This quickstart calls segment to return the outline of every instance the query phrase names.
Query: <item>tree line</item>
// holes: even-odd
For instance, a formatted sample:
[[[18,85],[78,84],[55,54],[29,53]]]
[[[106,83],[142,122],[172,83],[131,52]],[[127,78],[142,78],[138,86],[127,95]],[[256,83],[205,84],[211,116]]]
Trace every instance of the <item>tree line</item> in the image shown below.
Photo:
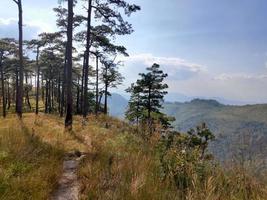
[[[73,0],[68,0],[66,6],[62,0],[58,7],[53,9],[57,18],[56,22],[58,30],[52,33],[40,33],[38,37],[28,41],[23,40],[23,19],[22,0],[12,0],[18,5],[19,31],[19,40],[12,38],[0,38],[0,67],[3,117],[5,117],[7,110],[15,111],[21,119],[23,112],[35,110],[37,116],[41,108],[44,113],[58,113],[61,117],[65,117],[65,127],[71,129],[73,114],[82,115],[85,121],[88,114],[108,113],[108,99],[110,88],[116,87],[121,84],[124,78],[120,73],[118,69],[122,63],[118,60],[118,56],[129,56],[126,47],[115,44],[115,39],[120,36],[131,34],[133,30],[132,26],[125,18],[130,17],[132,13],[139,11],[140,7],[122,0],[84,0],[80,2],[85,10],[79,13],[74,12],[77,1]],[[155,124],[160,124],[163,128],[168,129],[172,119],[161,112],[162,103],[167,92],[168,85],[163,82],[167,75],[163,72],[158,64],[154,64],[147,69],[147,73],[141,73],[139,79],[126,90],[131,96],[125,116],[132,123],[143,129],[148,128],[151,133],[155,128]]]
[[[23,112],[34,109],[37,115],[41,107],[45,113],[58,113],[61,117],[65,116],[65,126],[71,129],[72,125],[72,118],[73,114],[81,114],[85,120],[88,113],[94,113],[97,115],[101,112],[107,114],[108,110],[107,99],[110,94],[110,88],[115,87],[122,83],[123,78],[117,68],[122,64],[118,60],[118,56],[128,56],[127,49],[123,46],[115,44],[115,39],[120,36],[131,34],[133,31],[132,25],[125,19],[131,16],[131,14],[140,10],[140,6],[128,3],[123,0],[84,0],[79,2],[86,11],[74,13],[78,2],[74,0],[67,0],[67,6],[62,0],[57,8],[54,9],[57,17],[57,22],[58,31],[51,33],[41,33],[38,37],[29,41],[23,40],[23,4],[22,0],[11,0],[18,6],[19,35],[18,40],[11,38],[0,38],[0,68],[3,115],[5,118],[7,110],[15,111],[21,119]],[[33,96],[34,94],[35,108],[32,108]]]

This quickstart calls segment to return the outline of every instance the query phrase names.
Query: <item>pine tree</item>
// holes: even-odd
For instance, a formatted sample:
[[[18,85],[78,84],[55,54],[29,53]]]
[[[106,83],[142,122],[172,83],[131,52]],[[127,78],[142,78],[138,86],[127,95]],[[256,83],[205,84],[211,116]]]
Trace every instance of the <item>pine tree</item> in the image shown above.
[[[36,65],[36,82],[37,80],[36,87],[36,103],[35,114],[38,115],[39,111],[39,103],[40,85],[40,67],[39,62],[40,52],[40,48],[45,45],[46,41],[44,40],[45,39],[41,40],[34,39],[28,42],[28,48],[33,50],[34,53],[36,53],[36,61],[35,59]]]
[[[67,99],[66,104],[66,110],[65,127],[71,130],[72,128],[72,114],[73,116],[72,109],[73,104],[72,91],[72,51],[73,45],[72,47],[73,39],[73,8],[74,4],[73,0],[68,0],[68,20],[67,37],[66,56],[67,63],[66,68],[66,79],[67,77],[66,84]]]
[[[163,80],[168,76],[161,70],[160,69],[160,65],[157,64],[153,64],[152,67],[147,68],[148,72],[149,73],[143,73],[139,74],[141,77],[141,79],[137,81],[137,83],[142,89],[142,94],[143,92],[142,98],[141,96],[143,106],[147,109],[147,116],[148,122],[152,120],[151,114],[152,112],[156,113],[160,113],[160,110],[162,107],[163,98],[167,93],[166,89],[168,88],[168,85],[163,83]]]
[[[84,91],[83,97],[84,99],[82,100],[83,104],[83,115],[84,119],[87,115],[88,111],[88,105],[89,101],[88,96],[88,84],[89,66],[90,46],[91,44],[91,21],[92,15],[91,17],[92,9],[92,0],[88,0],[88,4],[87,13],[88,14],[87,19],[87,24],[86,41],[86,49],[84,55],[84,64],[83,68],[84,76],[84,86],[83,93]]]
[[[118,35],[122,35],[131,34],[133,31],[131,24],[124,20],[120,11],[120,10],[124,10],[124,14],[130,16],[134,12],[140,10],[140,7],[134,4],[130,4],[123,0],[85,0],[88,1],[86,23],[87,21],[86,42],[86,46],[84,54],[84,63],[83,76],[84,82],[82,85],[84,86],[82,98],[83,106],[83,117],[85,118],[88,112],[88,73],[90,53],[90,49],[92,42],[92,26],[91,28],[92,13],[94,10],[94,17],[101,21],[104,25],[108,26],[112,36]]]
[[[23,14],[22,5],[22,1],[20,0],[13,0],[17,5],[18,6],[19,26],[19,64],[20,64],[17,76],[17,83],[16,88],[17,86],[16,106],[16,111],[19,118],[22,118],[23,97],[23,19],[22,12]]]
[[[8,84],[8,77],[12,74],[13,68],[12,64],[9,62],[11,61],[10,57],[15,56],[15,55],[17,51],[17,41],[13,40],[15,39],[7,38],[3,38],[5,39],[0,39],[0,67],[1,83],[3,110],[3,117],[6,117],[6,99],[8,99],[9,101],[8,105],[10,105],[10,104],[9,85],[7,85],[8,94],[6,96],[6,87],[5,83],[7,82]]]
[[[167,93],[166,89],[169,88],[167,84],[163,83],[164,79],[168,76],[159,68],[161,67],[157,64],[153,64],[152,67],[147,68],[148,73],[144,73],[138,74],[142,77],[129,89],[127,91],[131,93],[131,97],[126,114],[127,118],[131,121],[136,121],[140,119],[145,120],[147,124],[150,131],[152,132],[153,128],[153,123],[156,121],[160,121],[165,128],[169,125],[167,117],[159,110],[162,109],[162,104],[164,100],[164,97]]]
[[[6,80],[5,74],[4,63],[8,57],[9,56],[13,53],[15,48],[13,44],[12,46],[12,40],[8,39],[0,39],[0,66],[1,84],[2,97],[3,109],[3,117],[6,117],[6,94],[5,89],[6,91],[5,82],[5,78]]]
[[[136,123],[137,126],[139,126],[140,119],[142,118],[143,110],[143,108],[141,104],[141,95],[142,89],[141,87],[134,84],[132,84],[131,87],[126,90],[126,92],[131,93],[131,95],[130,99],[128,103],[128,108],[125,114],[126,118],[131,122]]]
[[[123,79],[123,77],[117,68],[120,63],[115,63],[115,57],[114,60],[106,60],[102,61],[103,66],[102,70],[101,79],[103,81],[104,85],[104,114],[107,114],[108,112],[108,96],[110,96],[109,89],[110,88],[115,88],[122,83]]]
[[[85,0],[87,12],[86,16],[78,15],[74,15],[73,8],[76,4],[83,5],[83,2],[75,0],[59,0],[59,3],[68,2],[67,6],[60,6],[54,9],[57,16],[57,26],[60,31],[53,33],[41,33],[38,38],[28,41],[23,41],[22,4],[23,0],[11,0],[18,5],[19,25],[19,40],[15,42],[15,47],[12,55],[0,59],[1,93],[3,97],[3,115],[6,115],[6,108],[16,105],[15,111],[21,119],[22,115],[22,110],[27,109],[31,110],[31,99],[35,91],[35,113],[38,114],[40,101],[41,98],[45,106],[45,113],[54,113],[58,110],[61,117],[66,113],[65,125],[71,128],[72,120],[72,109],[75,104],[76,110],[75,114],[83,114],[85,117],[88,112],[93,112],[97,115],[99,111],[108,110],[107,99],[110,94],[109,89],[116,86],[122,82],[122,77],[118,70],[118,64],[112,58],[120,54],[128,57],[125,47],[114,44],[115,38],[120,35],[125,35],[133,32],[132,26],[124,19],[140,9],[140,7],[123,0]],[[75,29],[77,27],[81,27],[84,23],[87,29],[79,35]],[[75,49],[75,44],[80,45],[84,45],[86,52],[80,52],[79,48]],[[104,110],[101,106],[102,95],[105,100]],[[36,56],[35,61],[30,59],[34,53]],[[88,60],[95,57],[95,63]],[[27,50],[22,48],[27,45]],[[78,65],[83,60],[83,65]],[[35,78],[36,84],[32,84]],[[95,77],[92,80],[88,77]],[[78,54],[78,60],[75,58]]]

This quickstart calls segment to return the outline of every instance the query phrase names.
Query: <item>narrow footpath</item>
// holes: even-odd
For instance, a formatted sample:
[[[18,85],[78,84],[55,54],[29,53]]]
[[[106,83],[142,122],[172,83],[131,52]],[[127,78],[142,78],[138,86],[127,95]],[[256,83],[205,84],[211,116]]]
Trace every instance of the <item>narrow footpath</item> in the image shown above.
[[[80,187],[77,174],[79,163],[83,156],[78,155],[78,156],[72,153],[69,153],[65,158],[65,159],[63,163],[63,173],[58,183],[58,187],[52,195],[51,200],[78,200],[79,198],[79,189]]]

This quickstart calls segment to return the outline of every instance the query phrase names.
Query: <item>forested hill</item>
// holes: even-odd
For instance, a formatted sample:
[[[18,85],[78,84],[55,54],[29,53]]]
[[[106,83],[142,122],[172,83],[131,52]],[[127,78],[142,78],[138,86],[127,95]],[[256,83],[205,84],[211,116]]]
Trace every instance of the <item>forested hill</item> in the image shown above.
[[[190,102],[182,103],[164,103],[164,109],[165,113],[176,118],[174,125],[177,130],[185,131],[199,123],[206,122],[210,127],[214,131],[219,132],[223,134],[229,134],[238,128],[249,128],[251,125],[256,124],[260,125],[267,124],[267,104],[236,106],[224,105],[214,100],[207,100],[195,99]]]
[[[216,139],[211,146],[212,151],[216,157],[222,160],[229,159],[238,156],[252,156],[249,154],[265,156],[266,152],[265,144],[267,141],[267,104],[256,105],[234,106],[224,105],[214,100],[205,100],[195,99],[190,102],[182,103],[164,103],[164,110],[165,113],[176,118],[176,120],[173,125],[177,131],[187,131],[191,128],[203,122],[207,123],[208,127],[213,131],[216,136]],[[241,155],[239,153],[242,149]]]
[[[195,99],[191,101],[183,103],[177,102],[165,102],[163,111],[168,115],[175,117],[176,121],[172,124],[177,131],[185,132],[198,125],[204,121],[216,136],[216,139],[211,146],[211,149],[217,158],[224,160],[233,157],[238,152],[242,146],[246,145],[247,147],[246,151],[253,152],[253,155],[262,152],[262,155],[267,155],[262,151],[265,150],[264,145],[267,141],[267,104],[250,105],[238,106],[224,105],[215,100],[209,100]],[[112,105],[116,104],[121,106],[113,108],[110,112],[113,116],[122,117],[127,100],[124,98],[117,98],[121,95],[115,94],[114,99],[110,98],[110,104]]]
[[[248,128],[254,124],[263,125],[267,125],[267,104],[246,105],[242,106],[225,105],[215,100],[194,99],[192,101],[183,103],[179,102],[165,102],[163,111],[168,115],[172,116],[176,118],[176,120],[173,124],[176,130],[183,131],[188,131],[189,129],[202,122],[206,122],[210,127],[214,131],[223,134],[230,134],[235,130],[244,126]],[[110,114],[116,117],[123,117],[128,101],[122,96],[114,92],[110,98],[109,97],[110,111],[109,109]]]

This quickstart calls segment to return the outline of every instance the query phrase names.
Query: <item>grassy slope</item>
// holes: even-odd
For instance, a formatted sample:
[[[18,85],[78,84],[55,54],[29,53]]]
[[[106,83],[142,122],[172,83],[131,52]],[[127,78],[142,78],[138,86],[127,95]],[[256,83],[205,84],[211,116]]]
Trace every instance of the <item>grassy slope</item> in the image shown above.
[[[75,136],[64,132],[64,127],[61,119],[50,115],[46,116],[41,114],[38,118],[33,114],[24,114],[23,121],[21,122],[13,115],[9,115],[7,119],[1,119],[0,122],[0,199],[10,200],[29,199],[35,200],[48,199],[50,194],[55,188],[62,171],[62,164],[65,151],[66,152],[74,150],[86,151],[88,149],[84,144],[80,143]]]
[[[200,200],[205,199],[221,199],[225,200],[236,199],[262,199],[267,195],[266,187],[240,169],[235,169],[225,172],[219,168],[210,168],[207,164],[204,177],[190,168],[193,163],[189,163],[187,170],[187,175],[192,184],[186,191],[175,187],[172,178],[162,180],[162,170],[158,154],[159,137],[155,136],[148,141],[143,140],[131,127],[121,121],[101,116],[97,119],[90,116],[88,126],[81,127],[81,118],[76,117],[74,121],[74,128],[72,133],[66,133],[61,119],[51,115],[41,115],[37,118],[32,114],[26,114],[21,125],[14,116],[0,121],[0,199],[46,199],[56,186],[56,182],[61,173],[63,153],[75,150],[87,152],[88,156],[82,163],[79,172],[81,184],[81,199],[186,199]],[[109,122],[110,128],[106,129],[106,121]],[[183,158],[177,157],[178,160],[183,162]]]
[[[50,193],[56,185],[58,177],[61,173],[61,166],[63,153],[61,150],[43,142],[37,137],[33,136],[30,128],[18,122],[16,118],[12,117],[4,120],[0,119],[0,199],[6,199],[4,200],[13,199],[15,200],[20,199],[47,199]]]
[[[109,119],[109,123],[113,125],[109,129],[101,128],[105,126],[105,119],[100,119],[97,121],[92,120],[92,126],[94,129],[87,133],[91,141],[91,147],[90,156],[83,162],[79,173],[82,183],[82,199],[141,199],[145,200],[156,199],[195,199],[193,200],[214,199],[230,200],[234,199],[257,200],[264,199],[267,195],[266,185],[262,184],[267,178],[266,174],[262,175],[263,180],[260,182],[241,168],[235,166],[231,169],[225,171],[213,164],[207,164],[194,171],[194,164],[184,160],[181,154],[174,152],[175,159],[169,162],[177,166],[178,171],[181,170],[180,179],[186,178],[190,182],[190,186],[186,189],[177,188],[173,181],[173,173],[169,174],[168,178],[163,179],[163,173],[159,155],[160,137],[156,136],[152,137],[149,141],[146,141],[131,128],[122,122],[114,119]]]

